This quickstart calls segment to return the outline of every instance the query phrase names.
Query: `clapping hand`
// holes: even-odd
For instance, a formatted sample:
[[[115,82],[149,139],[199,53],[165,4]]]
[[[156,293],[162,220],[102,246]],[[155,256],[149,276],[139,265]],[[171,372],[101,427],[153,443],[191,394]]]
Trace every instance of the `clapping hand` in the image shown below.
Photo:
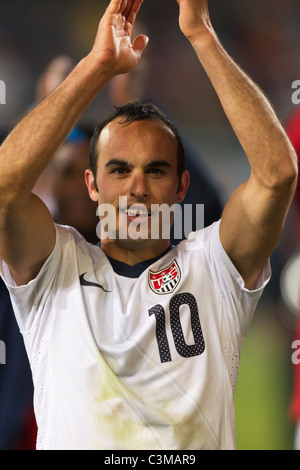
[[[132,33],[136,17],[144,0],[111,0],[100,22],[98,30],[92,50],[91,55],[99,61],[99,66],[104,67],[114,76],[121,73],[127,73],[139,64],[142,54],[148,43],[148,37],[142,34],[138,36],[132,41]]]

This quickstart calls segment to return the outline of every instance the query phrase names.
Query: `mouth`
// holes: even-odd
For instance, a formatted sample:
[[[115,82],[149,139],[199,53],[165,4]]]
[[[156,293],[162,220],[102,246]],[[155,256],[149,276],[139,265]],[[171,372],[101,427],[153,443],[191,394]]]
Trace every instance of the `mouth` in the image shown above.
[[[144,219],[151,217],[153,215],[150,208],[149,210],[146,206],[134,204],[126,208],[120,208],[120,211],[125,214],[128,218],[128,219],[133,220],[137,218]]]

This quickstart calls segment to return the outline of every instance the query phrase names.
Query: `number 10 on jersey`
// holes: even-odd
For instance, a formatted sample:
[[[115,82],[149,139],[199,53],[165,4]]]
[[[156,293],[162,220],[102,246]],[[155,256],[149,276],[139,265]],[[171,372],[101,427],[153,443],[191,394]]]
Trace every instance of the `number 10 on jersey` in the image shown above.
[[[171,299],[169,307],[170,315],[170,324],[175,347],[179,355],[186,358],[196,356],[202,354],[205,349],[205,343],[202,331],[197,304],[195,297],[189,293],[182,293],[174,295]],[[160,358],[162,363],[172,361],[168,338],[166,331],[166,312],[162,305],[158,304],[148,310],[149,316],[154,315],[156,320],[156,336]],[[180,307],[183,305],[188,305],[190,312],[190,324],[194,339],[194,344],[188,345],[185,340],[180,318]]]

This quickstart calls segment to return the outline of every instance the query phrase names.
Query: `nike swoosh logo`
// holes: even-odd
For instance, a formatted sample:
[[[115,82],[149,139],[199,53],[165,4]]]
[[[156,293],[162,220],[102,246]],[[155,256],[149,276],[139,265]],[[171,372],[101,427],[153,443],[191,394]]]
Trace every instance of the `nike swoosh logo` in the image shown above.
[[[84,278],[85,274],[87,274],[86,272],[82,274],[81,274],[79,278],[80,280],[80,284],[83,286],[91,286],[99,288],[103,290],[103,291],[108,293],[112,291],[107,290],[100,284],[88,281],[85,279]]]

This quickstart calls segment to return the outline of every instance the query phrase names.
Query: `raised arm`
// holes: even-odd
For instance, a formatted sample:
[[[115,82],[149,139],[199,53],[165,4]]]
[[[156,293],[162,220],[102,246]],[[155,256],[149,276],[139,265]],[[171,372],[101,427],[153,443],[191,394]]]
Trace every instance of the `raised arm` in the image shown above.
[[[180,7],[179,23],[182,31],[193,47],[215,90],[232,127],[250,163],[251,175],[247,181],[239,186],[226,204],[220,226],[220,238],[224,248],[244,279],[245,286],[252,289],[264,265],[279,241],[287,213],[294,193],[297,176],[297,157],[272,107],[260,89],[234,61],[223,48],[212,26],[206,0],[177,0]]]
[[[34,278],[53,248],[55,241],[55,230],[52,218],[48,210],[41,200],[31,193],[37,180],[84,111],[101,90],[113,76],[129,71],[138,65],[148,40],[146,36],[140,35],[132,43],[131,36],[134,22],[143,0],[111,0],[104,15],[101,19],[93,47],[89,54],[81,60],[64,81],[24,118],[10,134],[0,148],[0,255],[8,264],[17,283],[23,284]]]

